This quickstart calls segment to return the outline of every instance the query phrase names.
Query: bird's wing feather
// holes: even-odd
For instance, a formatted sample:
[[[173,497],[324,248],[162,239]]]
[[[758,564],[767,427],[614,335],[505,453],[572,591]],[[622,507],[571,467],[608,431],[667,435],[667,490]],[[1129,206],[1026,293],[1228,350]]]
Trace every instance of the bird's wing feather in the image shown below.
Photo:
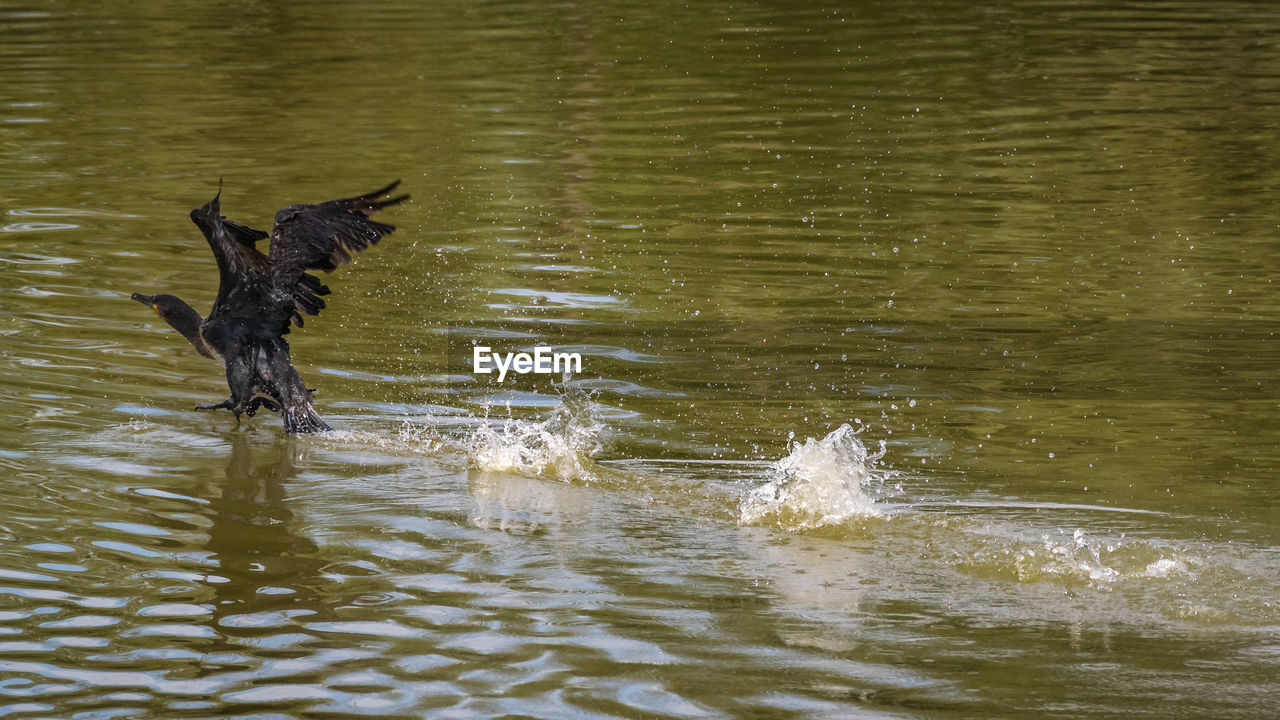
[[[314,315],[326,305],[320,296],[328,294],[330,290],[307,271],[318,270],[331,272],[341,265],[350,262],[353,254],[363,250],[395,230],[395,226],[371,220],[372,215],[387,207],[401,203],[408,198],[407,193],[384,200],[377,199],[392,192],[399,184],[399,180],[365,195],[307,205],[303,204],[286,206],[276,214],[270,251],[273,284],[277,291],[291,294],[295,309],[293,320],[302,326],[302,314]]]
[[[222,223],[226,229],[231,235],[235,241],[246,247],[256,249],[256,241],[269,238],[269,233],[245,226],[239,224],[225,218],[220,218]]]
[[[213,323],[235,318],[250,320],[267,336],[277,336],[287,331],[289,319],[293,311],[292,304],[274,299],[272,295],[272,280],[268,257],[255,248],[256,241],[268,237],[266,233],[223,218],[220,214],[220,189],[218,195],[203,206],[191,212],[191,218],[203,233],[218,264],[220,280],[218,294],[208,319]]]

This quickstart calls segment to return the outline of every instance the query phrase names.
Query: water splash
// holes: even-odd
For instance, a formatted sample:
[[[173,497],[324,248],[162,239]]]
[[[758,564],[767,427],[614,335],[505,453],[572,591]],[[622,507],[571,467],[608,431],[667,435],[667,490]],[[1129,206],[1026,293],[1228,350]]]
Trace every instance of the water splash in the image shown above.
[[[590,395],[578,385],[566,382],[556,407],[547,419],[537,422],[508,418],[499,426],[484,424],[472,432],[465,443],[471,466],[484,471],[506,471],[537,475],[548,475],[564,480],[594,480],[598,477],[589,460],[607,445],[608,427],[600,418]]]
[[[884,514],[868,491],[871,481],[883,481],[889,474],[875,466],[885,452],[883,440],[877,453],[870,453],[857,436],[858,431],[846,423],[820,440],[808,438],[802,443],[792,443],[789,454],[769,468],[766,482],[750,490],[740,503],[739,521],[744,524],[770,523],[787,530],[804,530],[843,523],[853,518],[875,517]]]

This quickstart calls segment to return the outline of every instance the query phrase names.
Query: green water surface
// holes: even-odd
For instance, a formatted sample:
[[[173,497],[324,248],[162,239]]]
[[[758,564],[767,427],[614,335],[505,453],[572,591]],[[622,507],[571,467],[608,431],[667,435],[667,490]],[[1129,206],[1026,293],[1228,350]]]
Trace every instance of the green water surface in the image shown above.
[[[1280,349],[1280,243],[1280,10],[1257,2],[600,2],[0,2],[0,716],[19,718],[535,717],[540,718],[1260,718],[1280,714]],[[289,438],[274,414],[243,419],[191,409],[227,395],[221,371],[128,295],[176,293],[206,313],[217,289],[215,260],[186,214],[218,191],[227,216],[267,230],[278,207],[362,193],[399,177],[413,201],[385,213],[398,232],[329,278],[329,308],[289,336],[294,360],[335,434]],[[583,356],[577,377],[478,378],[465,360],[476,342],[509,352],[546,344]]]

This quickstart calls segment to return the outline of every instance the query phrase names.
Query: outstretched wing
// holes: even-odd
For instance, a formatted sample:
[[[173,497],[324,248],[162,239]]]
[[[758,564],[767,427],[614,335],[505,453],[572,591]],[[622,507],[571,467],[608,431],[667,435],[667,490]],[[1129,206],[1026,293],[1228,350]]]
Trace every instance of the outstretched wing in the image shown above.
[[[290,307],[279,308],[271,299],[272,279],[268,258],[255,248],[256,241],[268,237],[266,233],[228,220],[220,215],[220,186],[218,195],[200,208],[191,211],[190,216],[205,237],[217,262],[220,280],[217,298],[210,313],[209,320],[217,324],[227,319],[253,317],[266,332],[275,335],[287,331]],[[283,319],[283,327],[277,327]]]
[[[295,307],[294,322],[302,327],[302,314],[315,315],[326,305],[320,296],[329,294],[329,289],[306,271],[317,270],[331,272],[341,265],[350,262],[353,254],[365,249],[393,231],[395,226],[371,220],[372,215],[384,208],[398,204],[409,198],[407,194],[383,200],[377,199],[390,193],[400,184],[398,180],[385,187],[361,196],[308,205],[289,205],[276,214],[270,251],[273,285],[278,291],[292,295]]]

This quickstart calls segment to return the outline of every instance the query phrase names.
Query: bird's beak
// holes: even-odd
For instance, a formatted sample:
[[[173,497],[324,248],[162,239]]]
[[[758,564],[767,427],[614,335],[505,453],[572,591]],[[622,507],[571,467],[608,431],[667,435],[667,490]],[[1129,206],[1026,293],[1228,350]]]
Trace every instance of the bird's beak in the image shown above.
[[[159,316],[160,314],[158,307],[154,300],[154,296],[149,296],[134,292],[131,296],[132,299],[148,306]]]

